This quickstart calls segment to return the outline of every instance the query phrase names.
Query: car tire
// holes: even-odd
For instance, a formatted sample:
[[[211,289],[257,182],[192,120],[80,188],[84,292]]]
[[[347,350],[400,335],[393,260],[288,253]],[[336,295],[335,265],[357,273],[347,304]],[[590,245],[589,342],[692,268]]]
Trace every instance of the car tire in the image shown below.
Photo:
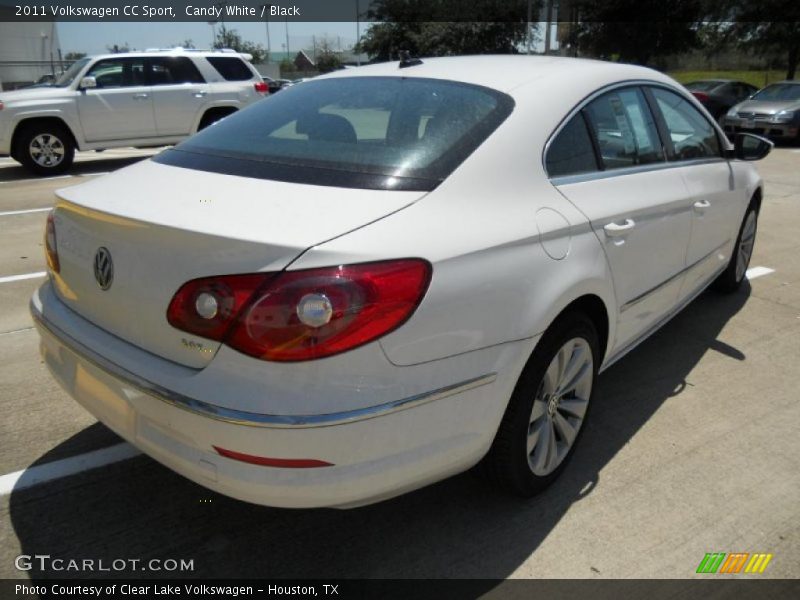
[[[725,293],[732,293],[740,288],[745,278],[752,254],[757,231],[758,215],[757,205],[751,204],[747,210],[739,230],[732,255],[726,268],[713,283],[712,287],[716,290]]]
[[[516,385],[490,450],[480,465],[483,474],[502,489],[523,497],[530,497],[543,491],[559,476],[570,460],[583,430],[591,403],[600,359],[598,334],[593,322],[584,314],[576,312],[563,315],[545,333],[527,363]],[[570,378],[579,385],[569,383]]]
[[[71,134],[65,127],[56,123],[35,123],[24,127],[16,136],[14,154],[15,158],[32,173],[39,175],[58,175],[68,170],[74,160],[75,146]]]

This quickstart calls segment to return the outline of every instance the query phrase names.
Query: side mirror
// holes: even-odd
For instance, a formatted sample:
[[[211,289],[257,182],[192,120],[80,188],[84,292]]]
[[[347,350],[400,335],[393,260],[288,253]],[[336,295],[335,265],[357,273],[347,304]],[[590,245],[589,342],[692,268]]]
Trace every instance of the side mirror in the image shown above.
[[[769,154],[774,145],[771,141],[762,137],[753,134],[745,133],[738,133],[734,140],[734,156],[740,160],[751,161],[761,160]]]
[[[91,76],[86,76],[81,79],[79,87],[81,89],[93,89],[97,87],[96,78]]]

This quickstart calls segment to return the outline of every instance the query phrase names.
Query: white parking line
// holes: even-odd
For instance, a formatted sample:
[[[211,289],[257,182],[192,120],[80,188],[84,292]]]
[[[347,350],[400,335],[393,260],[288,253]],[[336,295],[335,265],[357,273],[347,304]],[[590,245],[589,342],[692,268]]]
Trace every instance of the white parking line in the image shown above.
[[[122,443],[116,445],[69,458],[56,461],[0,476],[0,496],[9,494],[15,490],[19,490],[79,473],[132,458],[142,453],[128,443]]]
[[[751,268],[746,271],[746,275],[747,279],[751,280],[772,273],[776,271],[773,269],[761,266]]]
[[[0,217],[6,216],[19,215],[33,213],[43,212],[50,211],[51,207],[46,208],[42,208],[21,210],[0,212]]]
[[[45,277],[47,273],[45,272],[35,272],[37,273],[32,273],[17,275],[2,277],[0,277],[0,283],[6,283],[36,278]]]

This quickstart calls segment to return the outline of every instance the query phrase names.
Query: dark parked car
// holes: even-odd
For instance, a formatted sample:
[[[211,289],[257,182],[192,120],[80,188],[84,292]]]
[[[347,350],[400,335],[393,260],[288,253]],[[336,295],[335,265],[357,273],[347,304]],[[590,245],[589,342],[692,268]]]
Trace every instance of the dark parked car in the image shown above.
[[[700,101],[715,119],[719,119],[733,106],[746,99],[758,91],[757,87],[744,82],[725,79],[711,79],[709,80],[699,80],[685,84],[686,88]]]

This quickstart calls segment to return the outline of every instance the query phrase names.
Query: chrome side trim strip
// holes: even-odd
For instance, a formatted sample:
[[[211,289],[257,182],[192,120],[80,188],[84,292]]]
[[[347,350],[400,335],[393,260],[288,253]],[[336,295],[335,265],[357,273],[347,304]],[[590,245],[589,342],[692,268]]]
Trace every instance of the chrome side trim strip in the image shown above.
[[[645,173],[663,170],[726,162],[722,157],[710,157],[708,158],[698,159],[687,161],[653,162],[649,164],[598,171],[553,177],[550,180],[555,187],[566,185],[629,175]]]
[[[31,302],[30,311],[35,322],[75,353],[106,373],[150,396],[179,408],[198,415],[233,424],[269,428],[314,428],[345,424],[383,416],[422,405],[495,382],[497,373],[490,373],[431,391],[374,406],[342,412],[313,415],[276,415],[255,413],[225,408],[182,395],[146,380],[109,360],[83,344],[46,319]]]
[[[693,263],[667,279],[661,283],[640,295],[625,303],[620,309],[620,313],[622,313],[645,299],[652,294],[663,288],[682,276],[713,255],[729,244],[730,238],[722,244]]]

